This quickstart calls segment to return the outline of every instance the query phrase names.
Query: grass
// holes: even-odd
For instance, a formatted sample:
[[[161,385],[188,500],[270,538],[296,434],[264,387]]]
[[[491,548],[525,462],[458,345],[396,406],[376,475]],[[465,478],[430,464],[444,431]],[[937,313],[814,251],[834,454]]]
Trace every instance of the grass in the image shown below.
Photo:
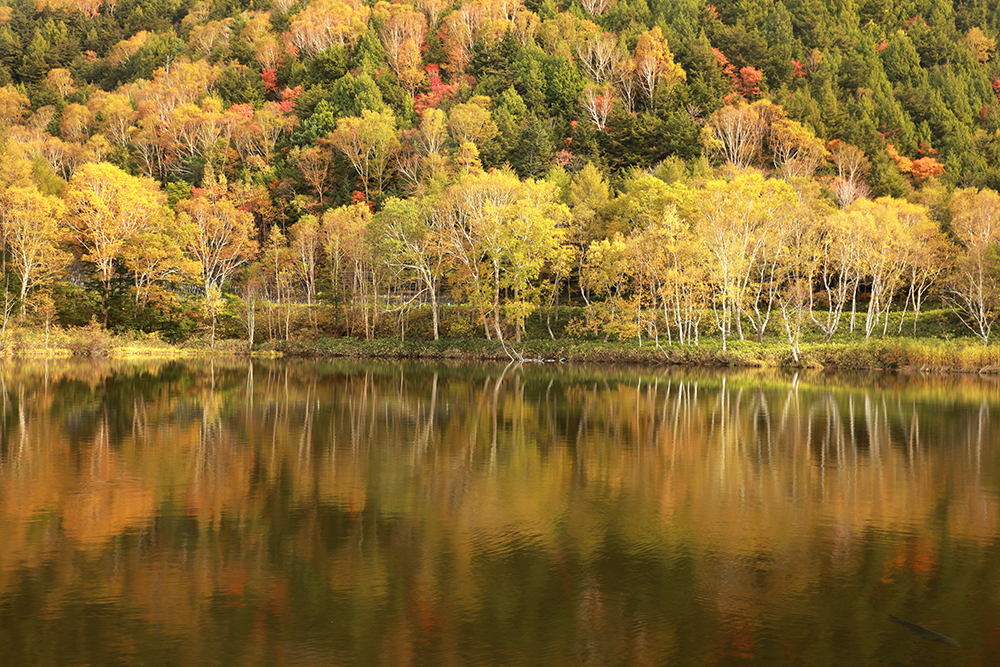
[[[683,365],[717,367],[766,367],[939,372],[1000,372],[1000,345],[987,345],[969,335],[949,310],[933,310],[922,313],[914,333],[912,319],[906,318],[900,335],[899,314],[892,314],[887,336],[881,336],[881,326],[868,340],[863,335],[864,316],[859,314],[854,332],[850,332],[847,321],[833,341],[824,341],[818,331],[805,331],[797,361],[774,322],[763,343],[747,340],[729,340],[724,351],[720,339],[713,331],[703,330],[699,345],[666,345],[661,338],[659,347],[647,339],[639,346],[636,340],[606,342],[597,338],[573,338],[565,335],[565,324],[582,313],[580,308],[564,308],[555,331],[559,337],[552,341],[544,324],[536,319],[528,324],[524,343],[506,343],[514,357],[531,361],[629,363],[653,365]],[[271,342],[265,348],[293,356],[507,360],[511,358],[500,343],[479,337],[455,337],[436,341],[414,338],[426,334],[418,324],[409,326],[407,340],[401,341],[386,330],[379,338],[368,340],[346,337],[323,337]],[[464,327],[461,332],[470,336],[481,335],[481,329]]]
[[[1000,373],[1000,346],[971,337],[948,310],[929,311],[921,315],[915,334],[911,319],[904,322],[903,335],[890,335],[898,330],[898,314],[890,321],[889,336],[881,337],[881,329],[868,340],[857,325],[853,334],[845,327],[832,341],[824,342],[817,331],[805,331],[799,357],[796,361],[774,322],[764,342],[729,340],[725,351],[717,334],[703,327],[699,346],[656,344],[649,340],[605,341],[596,337],[569,337],[565,325],[583,314],[579,307],[562,307],[552,329],[558,338],[550,338],[546,324],[537,317],[529,321],[524,342],[503,344],[482,337],[482,332],[460,308],[452,307],[443,329],[450,337],[437,341],[430,340],[428,313],[416,312],[407,327],[406,340],[400,340],[393,330],[379,331],[380,337],[371,340],[311,333],[287,340],[270,341],[254,346],[253,356],[347,357],[354,358],[491,360],[507,361],[513,356],[525,361],[617,363],[719,367],[821,368],[855,370]],[[79,356],[126,358],[165,358],[219,356],[245,356],[251,353],[246,340],[195,338],[174,346],[154,334],[109,332],[95,322],[85,327],[51,329],[48,335],[38,327],[11,327],[0,333],[0,355],[10,357],[56,357]]]
[[[170,358],[227,354],[247,354],[248,348],[246,341],[227,341],[216,349],[194,342],[190,345],[180,346],[170,344],[154,334],[133,333],[115,334],[94,323],[82,327],[52,327],[47,334],[43,329],[36,327],[9,327],[0,334],[0,357],[29,358],[95,357],[132,358]]]
[[[656,346],[650,343],[641,346],[631,343],[578,340],[533,340],[507,346],[516,356],[526,361],[621,363],[748,367],[794,367],[869,370],[955,371],[1000,372],[1000,346],[984,346],[973,339],[945,340],[899,338],[870,340],[803,343],[797,363],[786,345],[773,341],[762,343],[735,340],[723,352],[720,341],[708,340],[697,346]],[[487,360],[506,360],[510,358],[499,342],[482,339],[458,339],[434,341],[401,341],[390,339],[321,338],[316,340],[293,340],[276,342],[268,348],[291,356],[313,357],[420,358]]]

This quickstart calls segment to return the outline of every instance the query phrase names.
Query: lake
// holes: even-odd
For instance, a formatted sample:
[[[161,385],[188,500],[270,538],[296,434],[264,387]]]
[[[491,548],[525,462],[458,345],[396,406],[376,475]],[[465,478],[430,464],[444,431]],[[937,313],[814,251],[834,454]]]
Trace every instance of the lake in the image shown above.
[[[104,665],[986,665],[1000,657],[1000,379],[992,376],[904,376],[547,365],[516,366],[335,361],[17,361],[0,366],[0,665]]]

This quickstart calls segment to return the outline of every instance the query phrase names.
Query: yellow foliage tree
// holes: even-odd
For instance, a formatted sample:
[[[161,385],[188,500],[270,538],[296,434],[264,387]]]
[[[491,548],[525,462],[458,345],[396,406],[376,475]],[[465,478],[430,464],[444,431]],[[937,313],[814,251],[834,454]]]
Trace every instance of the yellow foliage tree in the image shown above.
[[[64,217],[65,206],[59,198],[42,194],[32,186],[16,186],[5,189],[0,196],[0,230],[2,234],[3,246],[9,256],[9,264],[20,279],[20,293],[21,313],[23,317],[29,289],[49,282],[54,279],[71,258],[59,245],[66,231],[60,224]]]
[[[80,166],[73,175],[66,195],[67,209],[67,220],[73,240],[83,251],[82,259],[95,264],[103,286],[105,319],[107,325],[108,303],[112,281],[116,272],[116,263],[128,243],[141,232],[158,229],[162,223],[165,197],[155,181],[131,176],[113,165],[105,163],[91,163]]]
[[[228,195],[225,180],[220,180],[198,196],[179,202],[177,208],[181,225],[192,225],[186,248],[189,254],[201,264],[204,294],[213,286],[219,289],[229,280],[238,268],[253,258],[258,248],[255,233],[254,219],[252,214],[237,207]]]
[[[336,149],[342,152],[357,172],[363,185],[366,197],[370,199],[372,195],[381,193],[389,175],[391,159],[401,148],[396,131],[396,120],[391,111],[379,112],[365,109],[360,117],[349,117],[340,119],[335,130],[329,135],[329,141]]]
[[[789,213],[794,203],[792,191],[784,181],[766,178],[756,170],[740,171],[731,181],[713,180],[706,183],[704,189],[695,193],[688,211],[694,229],[704,244],[711,258],[710,275],[718,306],[716,321],[722,336],[724,350],[733,324],[742,340],[742,320],[746,316],[760,340],[767,325],[778,285],[774,277],[784,249],[784,239],[789,231]]]
[[[450,260],[454,284],[479,311],[487,337],[495,336],[504,343],[501,310],[515,327],[515,336],[519,339],[524,319],[539,306],[534,283],[539,277],[542,267],[558,253],[569,217],[568,208],[560,203],[556,187],[549,183],[519,180],[511,171],[494,171],[487,173],[465,175],[444,193],[435,213],[440,221],[443,246]],[[505,304],[500,303],[503,292],[511,295]]]
[[[373,338],[381,313],[378,295],[381,287],[381,279],[368,235],[373,213],[365,202],[358,202],[352,205],[327,210],[323,216],[320,233],[334,290],[334,299],[344,304],[348,332],[352,333],[358,316],[366,339]]]
[[[662,84],[670,87],[686,78],[684,70],[676,63],[659,26],[655,26],[653,29],[640,35],[635,52],[634,60],[636,77],[645,96],[652,104],[657,85]]]
[[[947,286],[947,292],[953,308],[968,328],[987,343],[1000,312],[1000,286],[996,248],[1000,240],[1000,195],[992,190],[963,189],[955,192],[951,205],[952,217],[951,230],[961,248]]]

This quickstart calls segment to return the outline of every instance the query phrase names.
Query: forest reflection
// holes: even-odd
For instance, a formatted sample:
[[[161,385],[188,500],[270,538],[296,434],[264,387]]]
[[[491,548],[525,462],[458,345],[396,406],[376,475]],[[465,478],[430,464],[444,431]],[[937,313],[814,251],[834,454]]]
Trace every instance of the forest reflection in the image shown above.
[[[176,664],[331,664],[610,664],[655,664],[684,655],[699,664],[775,659],[777,650],[817,665],[872,658],[879,641],[848,647],[815,637],[823,628],[859,635],[900,605],[899,585],[938,609],[996,602],[997,592],[977,590],[979,582],[998,573],[998,382],[990,376],[860,376],[589,367],[219,360],[174,362],[20,362],[3,366],[0,468],[0,622],[30,609],[32,641],[0,629],[0,638],[28,663],[57,664],[79,661],[81,646],[140,659],[170,638]],[[97,611],[106,616],[89,637],[63,632]],[[779,642],[772,632],[776,617],[798,619]],[[845,590],[867,586],[862,610]],[[44,651],[37,640],[52,635],[60,638]],[[945,567],[964,552],[963,567]]]

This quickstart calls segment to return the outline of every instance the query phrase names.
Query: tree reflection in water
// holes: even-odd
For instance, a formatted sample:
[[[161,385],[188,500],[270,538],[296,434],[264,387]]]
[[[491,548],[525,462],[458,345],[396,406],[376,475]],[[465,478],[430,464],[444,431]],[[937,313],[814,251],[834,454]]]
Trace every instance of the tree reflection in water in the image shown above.
[[[997,381],[992,378],[862,376],[585,367],[216,360],[182,362],[21,362],[3,367],[0,459],[0,636],[9,664],[481,664],[931,664],[974,664],[1000,652],[1000,598],[998,539]],[[957,638],[963,648],[927,644],[888,619],[891,613]]]

